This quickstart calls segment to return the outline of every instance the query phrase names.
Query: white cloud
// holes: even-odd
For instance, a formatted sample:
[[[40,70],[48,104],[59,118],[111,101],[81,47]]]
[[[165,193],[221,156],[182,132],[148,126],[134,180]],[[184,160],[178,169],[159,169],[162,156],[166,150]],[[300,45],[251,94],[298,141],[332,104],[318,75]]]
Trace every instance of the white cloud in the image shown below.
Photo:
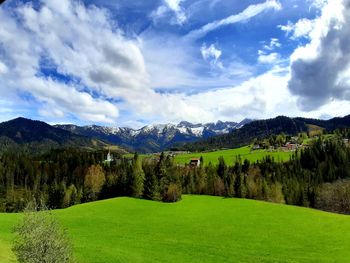
[[[110,18],[110,14],[106,10],[95,7],[86,7],[80,2],[68,0],[42,0],[40,9],[26,4],[13,9],[14,13],[0,8],[0,77],[0,92],[4,99],[17,93],[28,97],[28,101],[40,102],[38,113],[42,116],[59,121],[71,116],[91,122],[113,122],[120,119],[119,112],[128,112],[129,119],[124,122],[133,125],[141,125],[145,122],[174,122],[185,120],[196,122],[223,120],[239,120],[246,117],[257,118],[275,117],[276,113],[292,116],[298,115],[316,117],[328,113],[334,115],[345,113],[350,110],[347,96],[350,84],[350,67],[348,67],[348,33],[346,24],[348,17],[343,9],[339,9],[341,1],[336,0],[327,4],[333,8],[324,12],[321,20],[315,20],[312,30],[306,30],[302,25],[306,20],[295,25],[291,32],[296,36],[307,36],[312,40],[310,44],[299,48],[293,53],[291,72],[286,68],[277,67],[257,77],[251,77],[253,69],[232,54],[230,60],[224,57],[217,44],[197,46],[194,41],[211,31],[223,26],[244,21],[267,10],[279,10],[281,6],[278,1],[269,1],[249,7],[241,13],[209,24],[191,33],[186,37],[165,34],[161,35],[145,31],[138,39],[129,39]],[[316,90],[306,85],[298,68],[301,63],[306,76],[311,71],[310,77],[328,76],[335,70],[337,89]],[[280,56],[276,50],[282,46],[277,38],[273,38],[261,48],[258,59],[260,63],[279,64]],[[311,99],[314,97],[329,98],[318,109],[312,108],[310,112],[305,113],[296,107],[298,97]],[[181,6],[182,1],[168,1],[159,12],[174,12],[176,24],[184,22],[177,14],[185,13]],[[46,72],[56,71],[67,79],[42,74],[43,67]],[[291,78],[301,80],[300,90],[296,88],[287,81]],[[312,78],[313,87],[324,87],[322,82]],[[321,71],[314,70],[315,60]],[[9,108],[1,105],[2,112]],[[325,49],[324,43],[329,44],[329,49]],[[131,118],[142,122],[130,122]],[[203,64],[203,59],[211,62]],[[325,56],[325,51],[329,52],[329,56]]]
[[[182,94],[170,94],[163,96],[157,94],[153,94],[152,100],[158,102],[148,109],[149,119],[156,122],[178,122],[184,120],[195,122],[204,122],[222,120],[233,121],[239,121],[247,117],[251,118],[262,119],[276,117],[276,115],[284,115],[293,117],[297,116],[315,118],[327,114],[334,116],[346,116],[350,111],[350,105],[348,101],[340,100],[334,100],[313,111],[305,112],[298,108],[297,103],[298,97],[293,95],[288,88],[288,81],[290,77],[290,73],[288,68],[275,67],[271,70],[259,76],[251,78],[239,85],[207,91],[197,94],[185,96]],[[157,116],[156,120],[151,118]]]
[[[175,19],[171,19],[171,23],[181,25],[185,23],[187,19],[185,11],[181,6],[181,3],[185,1],[186,0],[163,0],[163,4],[157,8],[154,12],[152,12],[151,16],[156,23],[158,19],[166,17],[167,13],[171,12],[175,14]]]
[[[65,113],[70,112],[74,113],[81,118],[87,120],[92,120],[100,122],[113,122],[114,118],[118,117],[118,109],[112,104],[107,101],[99,99],[95,99],[87,93],[79,92],[76,87],[62,84],[54,81],[50,78],[43,79],[45,78],[38,79],[34,77],[24,79],[19,82],[23,86],[28,87],[31,92],[37,99],[43,103],[43,107],[38,111],[46,116],[53,115],[59,117],[64,117]]]
[[[258,62],[264,64],[270,64],[274,63],[278,61],[280,57],[278,53],[262,54],[260,53],[259,57],[258,58]]]
[[[3,74],[7,73],[8,71],[8,69],[6,65],[0,61],[0,75]]]
[[[275,49],[276,48],[280,48],[282,46],[280,42],[279,43],[279,39],[275,38],[271,38],[270,43],[268,45],[264,45],[263,49],[264,48],[266,50],[271,51]]]
[[[165,0],[165,2],[170,9],[174,11],[176,15],[177,21],[179,24],[183,24],[186,20],[187,19],[185,13],[183,9],[180,5],[184,0]]]
[[[231,54],[232,59],[223,63],[221,60],[221,55],[215,66],[211,63],[203,63],[203,58],[199,48],[196,43],[187,41],[179,36],[173,35],[159,36],[145,31],[140,37],[142,40],[142,45],[141,49],[145,59],[146,67],[150,77],[150,84],[151,88],[168,92],[169,90],[189,93],[200,92],[205,88],[214,88],[236,84],[251,76],[252,72],[252,67],[248,65],[243,61]],[[207,71],[207,75],[202,73]],[[214,46],[218,49],[217,45]]]
[[[208,60],[216,64],[218,60],[222,54],[222,51],[218,49],[215,45],[216,44],[211,44],[208,48],[204,42],[200,50],[203,58],[204,60]]]
[[[350,42],[349,38],[350,26],[350,0],[330,0],[322,6],[322,13],[314,22],[314,27],[309,33],[310,41],[307,45],[297,48],[291,56],[291,77],[289,83],[289,88],[293,94],[297,95],[299,99],[298,103],[301,109],[308,111],[316,110],[324,105],[334,101],[350,101]]]
[[[313,31],[315,24],[315,20],[312,20],[304,18],[299,20],[294,24],[289,21],[287,25],[280,25],[278,26],[281,30],[286,32],[287,35],[291,35],[292,40],[293,39],[297,39],[301,37],[309,38],[310,37],[309,34]]]
[[[258,15],[267,10],[273,9],[274,10],[280,10],[282,7],[278,0],[269,0],[261,4],[251,5],[241,12],[241,13],[230,16],[224,19],[215,21],[207,24],[200,28],[192,31],[187,35],[187,38],[192,39],[196,39],[204,37],[207,34],[212,31],[224,26],[233,24],[248,20],[249,19]]]
[[[288,73],[286,69],[276,68],[268,72],[257,77],[248,80],[239,85],[222,89],[213,90],[187,97],[186,102],[191,105],[194,105],[204,110],[204,115],[196,117],[203,119],[200,121],[207,120],[214,121],[218,119],[227,120],[234,120],[238,121],[246,117],[255,118],[263,118],[275,116],[277,111],[280,114],[293,114],[293,110],[297,110],[295,106],[295,99],[290,94],[287,88]]]
[[[262,64],[276,64],[281,58],[280,54],[276,52],[271,52],[274,51],[276,49],[281,47],[282,46],[277,38],[272,38],[271,37],[270,42],[271,43],[263,45],[262,50],[258,50],[258,62]],[[263,44],[266,42],[262,42]]]
[[[62,116],[73,114],[84,120],[92,121],[111,122],[115,121],[118,116],[118,107],[108,99],[131,99],[124,95],[130,90],[141,90],[148,85],[148,77],[141,52],[137,41],[126,39],[120,31],[109,18],[107,11],[94,7],[86,7],[81,3],[68,0],[41,1],[41,8],[35,9],[29,4],[18,6],[12,15],[0,8],[0,19],[3,23],[0,29],[0,51],[2,81],[6,88],[28,93],[43,104],[40,113]],[[41,73],[41,67],[50,68],[72,80],[68,83],[54,78],[45,77]]]

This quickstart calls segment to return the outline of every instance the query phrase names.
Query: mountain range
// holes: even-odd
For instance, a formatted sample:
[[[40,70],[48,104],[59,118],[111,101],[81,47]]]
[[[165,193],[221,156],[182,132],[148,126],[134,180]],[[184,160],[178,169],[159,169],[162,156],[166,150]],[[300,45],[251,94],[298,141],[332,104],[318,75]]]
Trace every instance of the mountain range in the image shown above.
[[[246,119],[239,123],[219,121],[215,123],[199,124],[194,124],[184,121],[177,124],[149,125],[139,129],[121,127],[89,126],[79,126],[70,124],[52,126],[44,122],[31,120],[23,118],[17,118],[0,124],[0,150],[23,148],[37,152],[42,152],[52,148],[71,147],[89,149],[99,149],[114,146],[119,146],[113,148],[122,152],[129,151],[136,151],[143,153],[157,152],[170,149],[198,151],[240,147],[251,143],[255,138],[260,139],[273,135],[283,133],[287,135],[296,135],[301,132],[309,132],[313,130],[324,130],[331,131],[340,128],[350,128],[350,115],[344,117],[325,120],[302,118],[291,118],[283,116],[265,120],[254,120]]]
[[[135,129],[123,127],[108,127],[92,125],[93,126],[79,126],[70,124],[66,125],[55,125],[56,128],[59,128],[81,136],[92,137],[109,143],[118,145],[130,151],[136,151],[144,153],[154,152],[158,152],[169,148],[176,144],[183,143],[188,143],[212,137],[217,135],[226,134],[242,127],[246,124],[251,122],[253,120],[246,119],[239,123],[233,122],[225,122],[219,121],[215,123],[195,124],[184,121],[177,124],[162,124],[145,126],[139,129]]]

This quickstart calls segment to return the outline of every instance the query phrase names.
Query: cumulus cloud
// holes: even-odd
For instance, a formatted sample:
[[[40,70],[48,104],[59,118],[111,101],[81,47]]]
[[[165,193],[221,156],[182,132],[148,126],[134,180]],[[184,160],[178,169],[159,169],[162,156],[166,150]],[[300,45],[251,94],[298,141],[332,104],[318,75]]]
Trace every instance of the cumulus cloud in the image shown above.
[[[276,52],[273,52],[274,50],[279,48],[282,46],[278,39],[276,38],[271,38],[270,42],[268,44],[264,44],[267,42],[262,42],[264,45],[263,44],[262,50],[258,50],[258,59],[257,59],[260,64],[273,64],[278,62],[281,58],[280,54]]]
[[[0,8],[0,19],[4,25],[0,28],[0,74],[2,74],[2,83],[9,89],[27,93],[42,103],[41,114],[61,116],[72,114],[84,120],[107,122],[115,121],[119,114],[117,105],[108,101],[111,99],[123,99],[128,90],[139,90],[147,86],[148,78],[138,41],[127,39],[111,20],[107,11],[93,6],[87,7],[80,3],[67,0],[40,1],[40,8],[34,8],[31,4],[19,5],[11,11]],[[54,76],[58,74],[71,80],[68,82]],[[44,68],[50,69],[50,75],[41,73]]]
[[[275,68],[266,73],[248,80],[239,85],[210,91],[190,96],[186,98],[186,102],[197,107],[205,109],[205,119],[214,120],[219,118],[223,120],[240,120],[247,117],[258,118],[272,117],[277,113],[291,115],[295,109],[296,110],[294,98],[290,96],[287,86],[288,75],[286,69],[280,68]]]
[[[347,40],[349,6],[345,6],[346,1],[335,0],[321,5],[324,10],[320,18],[312,22],[312,29],[302,29],[307,20],[290,25],[289,33],[293,38],[306,37],[311,43],[296,50],[291,58],[291,73],[288,68],[272,67],[281,58],[277,51],[282,46],[276,37],[263,43],[257,60],[272,70],[252,78],[253,67],[244,63],[233,53],[224,56],[218,44],[204,44],[198,47],[198,39],[210,32],[223,26],[247,20],[267,10],[277,10],[282,7],[277,0],[271,0],[249,7],[241,13],[208,24],[184,37],[174,34],[146,30],[136,38],[121,30],[108,11],[94,6],[86,6],[79,1],[65,0],[41,0],[38,5],[24,4],[8,9],[0,7],[0,87],[0,116],[13,116],[13,106],[3,104],[7,97],[16,102],[22,99],[28,108],[34,105],[36,113],[49,119],[61,122],[66,119],[78,119],[90,122],[114,122],[122,120],[127,124],[139,126],[149,122],[174,122],[185,120],[196,122],[223,120],[239,120],[246,117],[257,118],[273,117],[277,114],[319,116],[326,114],[336,115],[349,112],[348,93],[350,71],[348,66],[349,56]],[[171,23],[182,24],[187,19],[182,0],[165,0],[157,10],[159,18],[172,17]],[[297,97],[302,104],[308,99],[307,105],[314,105],[306,115],[296,105]],[[332,78],[332,69],[336,77]]]
[[[314,28],[315,24],[315,20],[312,20],[304,18],[299,20],[294,24],[291,22],[289,20],[287,25],[280,25],[278,26],[281,30],[286,32],[287,36],[290,35],[292,39],[297,39],[301,37],[309,38],[309,34],[311,33]]]
[[[251,18],[256,16],[263,12],[271,9],[276,10],[280,10],[282,7],[278,0],[268,0],[266,2],[254,5],[249,6],[244,10],[241,13],[230,16],[224,19],[215,21],[207,24],[200,28],[192,31],[187,35],[187,38],[192,39],[196,39],[204,37],[207,34],[212,31],[224,26],[234,24],[248,20]]]
[[[315,19],[313,28],[309,33],[310,41],[307,45],[297,48],[291,56],[291,77],[288,85],[291,92],[299,97],[298,103],[301,109],[307,111],[315,110],[328,103],[335,100],[346,101],[350,101],[350,42],[349,38],[350,26],[350,0],[330,0],[327,2],[323,1],[321,16]]]

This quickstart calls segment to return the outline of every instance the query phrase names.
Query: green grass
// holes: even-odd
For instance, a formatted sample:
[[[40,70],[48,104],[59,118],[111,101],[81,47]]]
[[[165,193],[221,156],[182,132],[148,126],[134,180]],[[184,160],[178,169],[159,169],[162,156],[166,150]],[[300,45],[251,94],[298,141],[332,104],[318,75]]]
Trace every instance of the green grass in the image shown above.
[[[277,262],[318,262],[350,262],[350,217],[303,208],[241,199],[227,199],[218,197],[200,196],[184,196],[182,201],[172,204],[125,198],[118,198],[75,206],[64,210],[54,212],[67,229],[75,246],[75,254],[79,263],[153,262]],[[20,219],[21,215],[17,214],[0,214],[0,263],[11,263],[10,243],[12,226]]]
[[[205,164],[209,164],[210,161],[213,164],[217,164],[220,156],[222,156],[227,164],[233,164],[238,156],[240,156],[243,162],[246,158],[247,159],[252,162],[254,162],[258,160],[262,160],[264,157],[269,156],[273,157],[277,161],[288,161],[293,152],[287,152],[280,150],[273,151],[263,150],[257,150],[251,151],[251,146],[244,146],[244,147],[232,149],[215,151],[211,152],[202,152],[196,153],[180,154],[175,156],[175,162],[178,164],[188,164],[192,158],[199,158],[202,156]],[[140,154],[139,156],[141,159],[148,158],[154,156],[151,154]],[[124,157],[131,158],[135,155],[131,154],[125,154]]]
[[[261,160],[268,155],[269,155],[278,161],[285,161],[289,160],[290,156],[291,156],[292,152],[277,151],[272,151],[272,152],[264,150],[260,150],[250,151],[250,146],[246,146],[241,148],[209,152],[197,153],[193,153],[178,155],[175,158],[175,162],[181,164],[188,164],[191,158],[199,158],[202,156],[205,164],[211,163],[214,164],[218,163],[218,159],[221,155],[227,164],[233,164],[235,161],[237,156],[240,156],[242,160],[247,159],[252,162],[259,160]]]

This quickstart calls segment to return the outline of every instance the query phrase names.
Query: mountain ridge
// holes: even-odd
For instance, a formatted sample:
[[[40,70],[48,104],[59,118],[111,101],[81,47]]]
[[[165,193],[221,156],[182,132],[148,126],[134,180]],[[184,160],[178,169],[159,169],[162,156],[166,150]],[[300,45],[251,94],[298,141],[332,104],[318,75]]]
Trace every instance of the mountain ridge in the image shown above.
[[[196,123],[196,124],[185,121],[175,124],[170,123],[166,124],[152,124],[136,129],[125,127],[110,127],[94,125],[82,126],[71,124],[67,124],[53,125],[55,127],[80,135],[96,138],[110,143],[117,144],[132,151],[147,152],[155,152],[162,151],[177,143],[193,142],[204,138],[208,138],[216,135],[228,133],[235,129],[241,128],[241,127],[252,120],[246,119],[239,123],[218,121],[214,123],[204,123],[206,124]]]
[[[101,141],[83,136],[75,134],[65,130],[54,127],[42,121],[28,119],[23,117],[19,117],[8,121],[0,123],[0,147],[2,150],[13,149],[18,149],[21,147],[34,152],[44,152],[50,149],[65,147],[72,147],[92,149],[102,148],[108,145]]]

